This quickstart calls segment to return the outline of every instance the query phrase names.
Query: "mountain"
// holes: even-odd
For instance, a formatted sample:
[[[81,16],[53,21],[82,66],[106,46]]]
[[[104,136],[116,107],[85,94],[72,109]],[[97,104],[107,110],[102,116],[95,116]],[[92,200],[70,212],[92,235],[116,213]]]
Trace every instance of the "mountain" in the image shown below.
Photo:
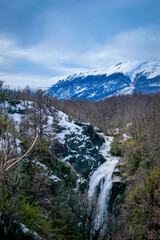
[[[46,91],[48,94],[55,96],[59,99],[80,99],[84,98],[90,100],[98,100],[114,95],[124,95],[131,94],[135,91],[140,91],[143,93],[154,93],[160,91],[160,62],[159,61],[155,62],[149,62],[137,63],[125,62],[119,63],[111,67],[94,70],[89,71],[85,73],[74,74],[69,76],[65,79],[61,80]]]

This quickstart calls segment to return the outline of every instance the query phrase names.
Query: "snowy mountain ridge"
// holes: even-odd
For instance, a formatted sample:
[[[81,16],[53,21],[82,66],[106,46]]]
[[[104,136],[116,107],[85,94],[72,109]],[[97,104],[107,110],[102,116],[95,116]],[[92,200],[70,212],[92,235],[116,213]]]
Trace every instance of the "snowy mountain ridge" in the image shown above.
[[[115,73],[122,73],[128,76],[133,80],[134,80],[136,74],[139,73],[144,72],[147,77],[148,78],[152,78],[156,76],[160,75],[160,61],[148,62],[142,62],[144,63],[138,62],[132,62],[126,61],[128,62],[121,62],[113,66],[112,66],[105,68],[104,67],[102,68],[94,69],[86,72],[82,72],[68,76],[66,79],[65,79],[61,81],[65,81],[70,80],[70,81],[74,80],[75,77],[86,77],[92,75],[99,75],[106,74],[106,76],[108,76]]]
[[[95,70],[91,70],[83,73],[75,74],[69,76],[65,79],[61,80],[46,91],[46,93],[57,96],[57,98],[62,99],[69,99],[73,98],[76,99],[85,98],[89,100],[97,100],[114,95],[124,95],[133,93],[134,90],[140,91],[143,93],[151,93],[155,92],[160,91],[160,61],[153,62],[142,62],[144,63],[136,62],[122,62],[110,67],[106,68],[100,68]]]

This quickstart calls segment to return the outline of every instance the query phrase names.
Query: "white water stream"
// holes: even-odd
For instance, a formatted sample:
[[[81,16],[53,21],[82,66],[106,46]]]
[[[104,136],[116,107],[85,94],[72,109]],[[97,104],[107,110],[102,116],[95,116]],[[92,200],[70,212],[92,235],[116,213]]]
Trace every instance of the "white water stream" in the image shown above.
[[[94,227],[96,231],[98,229],[103,225],[104,221],[106,222],[108,210],[107,209],[110,195],[110,191],[112,187],[112,177],[114,169],[120,158],[116,157],[115,157],[110,154],[111,143],[113,139],[113,137],[107,136],[102,135],[104,134],[100,134],[104,137],[105,141],[100,150],[100,152],[106,160],[103,164],[101,164],[98,168],[92,175],[90,179],[89,188],[89,189],[88,193],[90,198],[94,198],[96,195],[98,199],[98,203],[96,215],[94,222]],[[98,190],[99,194],[96,194]]]

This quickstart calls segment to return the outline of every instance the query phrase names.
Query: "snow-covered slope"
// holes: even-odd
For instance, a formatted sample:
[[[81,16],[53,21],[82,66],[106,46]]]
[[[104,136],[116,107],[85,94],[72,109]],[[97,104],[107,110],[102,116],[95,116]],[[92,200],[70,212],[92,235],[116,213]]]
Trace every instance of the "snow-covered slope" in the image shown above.
[[[38,103],[29,101],[18,101],[20,102],[13,105],[10,101],[6,101],[0,104],[4,112],[13,123],[18,132],[24,132],[28,135],[34,137],[36,133],[39,133],[39,137],[49,142],[50,150],[60,161],[66,164],[72,168],[77,172],[79,181],[81,180],[81,175],[87,179],[88,177],[104,160],[103,156],[100,154],[99,150],[104,141],[104,139],[96,133],[93,127],[89,124],[82,123],[73,121],[74,120],[70,121],[68,116],[63,112],[58,110],[53,107],[48,108],[45,104],[39,105]],[[39,167],[43,174],[44,169],[47,177],[55,182],[62,180],[57,176],[42,162],[41,163],[36,160],[35,162]],[[21,151],[20,145],[21,141],[20,135],[18,140],[16,138],[17,147],[17,151],[19,148],[19,154]]]
[[[50,128],[50,132],[52,132],[54,137],[53,138],[52,150],[57,157],[61,157],[63,161],[68,163],[72,165],[76,171],[87,178],[89,174],[93,172],[95,168],[101,164],[105,160],[99,152],[99,147],[103,144],[104,139],[94,132],[94,128],[89,124],[81,123],[77,123],[74,121],[69,121],[68,116],[64,113],[60,111],[56,111],[54,117],[56,120],[56,124],[53,122]]]
[[[89,174],[93,172],[104,160],[102,156],[99,152],[99,148],[103,143],[104,139],[95,132],[93,127],[89,124],[81,123],[73,121],[74,120],[70,121],[68,116],[63,112],[58,110],[53,107],[48,108],[45,104],[40,105],[35,102],[29,102],[22,101],[14,106],[7,101],[3,103],[5,112],[8,116],[14,123],[18,131],[22,132],[26,131],[26,125],[27,127],[27,134],[34,137],[37,132],[41,138],[45,139],[50,142],[50,149],[57,158],[62,161],[74,168],[76,172],[87,178]],[[57,179],[52,173],[48,175],[50,179],[57,181],[58,177]],[[44,165],[39,163],[40,167],[44,169]],[[21,111],[25,111],[25,114],[21,114]]]
[[[63,80],[61,80],[46,91],[46,93],[56,96],[60,99],[69,99],[73,98],[76,99],[85,98],[89,100],[98,100],[109,96],[116,95],[124,95],[133,93],[134,90],[140,91],[143,93],[151,93],[155,92],[160,91],[160,62],[159,61],[155,62],[147,62],[139,63],[135,62],[133,63],[129,62],[119,63],[111,67],[98,69],[82,73],[72,75]]]

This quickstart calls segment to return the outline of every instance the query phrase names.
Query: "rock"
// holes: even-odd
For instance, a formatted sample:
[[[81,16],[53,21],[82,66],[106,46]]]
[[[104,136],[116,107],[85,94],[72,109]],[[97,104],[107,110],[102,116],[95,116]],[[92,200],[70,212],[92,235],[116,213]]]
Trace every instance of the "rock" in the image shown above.
[[[99,151],[100,148],[105,141],[103,137],[97,134],[93,126],[92,125],[78,122],[73,123],[80,127],[81,131],[78,135],[74,133],[72,133],[66,137],[64,143],[58,142],[60,141],[55,141],[52,145],[52,151],[57,157],[61,157],[64,161],[66,161],[72,165],[76,171],[77,172],[87,179],[88,179],[89,175],[90,174],[102,163],[105,161],[105,160]]]
[[[126,182],[119,181],[121,180],[117,178],[118,181],[113,181],[112,191],[111,192],[109,204],[109,212],[114,213],[114,214],[118,213],[118,207],[123,198],[125,189],[126,187]]]
[[[97,134],[92,125],[84,125],[83,127],[87,135],[89,135],[91,142],[92,140],[93,145],[95,145],[99,147],[100,148],[105,141],[103,137],[101,135]]]

